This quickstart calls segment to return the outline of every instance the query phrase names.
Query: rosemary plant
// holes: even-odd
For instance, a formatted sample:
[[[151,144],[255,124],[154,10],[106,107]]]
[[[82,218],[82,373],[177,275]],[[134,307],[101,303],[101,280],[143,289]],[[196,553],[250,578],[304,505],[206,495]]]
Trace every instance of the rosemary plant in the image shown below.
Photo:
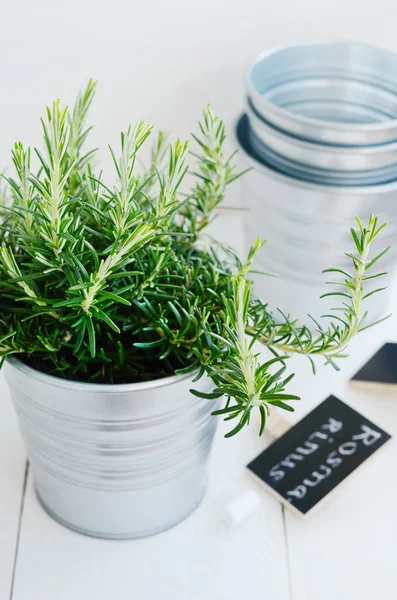
[[[292,374],[285,377],[285,357],[294,352],[313,357],[319,355],[332,365],[342,356],[351,337],[369,326],[361,305],[367,296],[362,287],[368,279],[381,275],[368,273],[383,253],[369,259],[370,245],[383,227],[373,215],[365,226],[358,220],[358,229],[351,232],[355,245],[351,273],[336,269],[328,269],[341,277],[342,291],[330,292],[342,298],[340,311],[325,328],[316,322],[317,334],[283,314],[273,316],[264,302],[253,297],[249,277],[253,260],[263,243],[256,239],[245,263],[216,244],[202,244],[204,230],[213,219],[229,185],[238,177],[232,158],[224,158],[225,127],[208,106],[195,138],[198,164],[191,193],[185,196],[179,191],[188,169],[188,144],[179,140],[169,146],[162,131],[153,142],[152,163],[146,172],[139,169],[138,154],[152,133],[152,127],[141,121],[121,134],[121,149],[111,150],[117,181],[116,185],[107,185],[93,163],[94,152],[82,150],[87,137],[86,119],[96,86],[91,80],[70,111],[58,101],[53,103],[42,122],[44,150],[25,148],[22,143],[15,143],[12,153],[16,176],[6,178],[12,200],[1,205],[0,254],[0,357],[17,354],[32,367],[62,377],[101,383],[133,382],[198,370],[197,378],[207,374],[215,382],[212,394],[192,393],[211,399],[225,397],[225,407],[215,412],[234,422],[232,436],[249,422],[251,411],[256,407],[262,416],[262,432],[271,406],[292,410],[289,402],[298,398],[285,391]],[[274,356],[263,364],[255,348],[256,341],[268,347]]]

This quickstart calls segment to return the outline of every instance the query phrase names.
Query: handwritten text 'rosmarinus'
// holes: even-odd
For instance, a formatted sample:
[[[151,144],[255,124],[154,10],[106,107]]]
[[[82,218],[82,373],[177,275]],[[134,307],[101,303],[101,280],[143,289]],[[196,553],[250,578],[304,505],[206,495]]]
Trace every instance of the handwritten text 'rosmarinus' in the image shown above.
[[[380,438],[383,434],[362,423],[360,427],[360,432],[352,436],[351,440],[341,443],[337,449],[329,453],[324,462],[308,477],[303,479],[302,483],[298,485],[293,489],[287,492],[290,501],[304,498],[307,492],[308,488],[313,488],[319,485],[325,479],[331,475],[333,469],[341,465],[345,457],[355,454],[360,444],[370,446]],[[284,478],[288,471],[293,469],[304,461],[306,456],[313,454],[319,449],[321,445],[327,442],[333,443],[332,435],[343,429],[343,423],[330,417],[327,423],[323,424],[320,429],[312,433],[305,442],[296,448],[294,452],[286,456],[283,460],[272,467],[269,472],[271,479],[276,482]]]

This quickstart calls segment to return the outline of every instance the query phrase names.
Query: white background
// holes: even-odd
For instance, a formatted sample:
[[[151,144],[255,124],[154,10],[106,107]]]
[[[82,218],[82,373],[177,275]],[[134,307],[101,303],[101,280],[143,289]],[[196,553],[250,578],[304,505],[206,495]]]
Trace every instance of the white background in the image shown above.
[[[117,142],[119,131],[139,118],[144,118],[180,136],[187,136],[194,128],[201,110],[209,101],[230,126],[244,106],[244,74],[248,61],[267,45],[298,41],[353,40],[371,43],[397,50],[396,22],[397,10],[395,0],[199,0],[138,0],[95,0],[43,0],[6,2],[0,2],[0,170],[9,163],[9,150],[14,141],[21,140],[32,145],[40,143],[40,117],[46,104],[59,96],[65,103],[72,102],[76,92],[91,76],[99,80],[99,89],[91,117],[96,126],[91,143],[104,149],[101,155],[105,165],[109,164],[105,145]]]
[[[29,476],[25,498],[23,492],[25,465],[24,453],[4,382],[0,381],[0,600],[29,600],[134,600],[236,600],[242,598],[276,600],[351,600],[395,597],[396,469],[395,442],[324,510],[307,523],[285,515],[277,501],[263,492],[259,513],[236,530],[222,528],[218,516],[223,503],[252,485],[243,466],[269,442],[269,438],[259,440],[254,431],[246,431],[238,441],[226,442],[219,436],[214,454],[212,482],[205,503],[191,519],[161,536],[137,542],[115,543],[87,539],[68,531],[52,521],[38,506]],[[46,103],[59,96],[68,103],[91,75],[101,82],[91,117],[97,126],[92,136],[93,145],[102,147],[101,158],[108,167],[106,143],[116,143],[119,130],[141,117],[184,137],[193,129],[202,107],[209,101],[231,126],[244,105],[243,73],[249,60],[266,45],[296,41],[353,39],[397,50],[395,0],[340,0],[326,1],[202,0],[198,3],[185,0],[102,2],[41,0],[2,3],[0,13],[0,170],[9,163],[9,147],[20,138],[28,144],[40,144],[40,116]],[[345,386],[348,377],[384,339],[395,336],[391,322],[351,346],[356,358],[346,362],[342,376],[321,368],[318,378],[312,380],[307,365],[298,361],[297,393],[303,394],[302,413],[334,391],[397,436],[397,409],[394,398],[355,394]],[[239,217],[231,216],[224,226],[230,237],[239,242]],[[238,186],[233,194],[238,202]]]

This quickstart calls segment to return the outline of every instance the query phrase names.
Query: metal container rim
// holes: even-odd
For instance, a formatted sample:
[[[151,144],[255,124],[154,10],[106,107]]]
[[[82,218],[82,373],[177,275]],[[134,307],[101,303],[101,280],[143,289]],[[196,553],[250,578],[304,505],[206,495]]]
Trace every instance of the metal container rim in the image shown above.
[[[375,193],[382,193],[390,191],[397,191],[397,180],[388,183],[362,186],[358,185],[344,186],[314,183],[298,179],[283,173],[277,171],[263,162],[259,160],[248,151],[240,140],[239,133],[239,127],[241,122],[244,117],[248,118],[246,113],[242,113],[235,121],[233,129],[233,134],[235,142],[239,151],[250,160],[257,171],[265,174],[273,179],[289,185],[319,192],[339,195],[344,194],[347,196],[356,195],[369,195]]]
[[[74,381],[76,380],[66,379],[45,373],[31,367],[23,362],[18,358],[14,356],[7,356],[6,361],[12,368],[41,382],[55,387],[87,392],[101,393],[140,392],[164,387],[173,385],[187,379],[191,379],[198,372],[197,368],[187,373],[179,375],[173,375],[153,380],[133,383],[119,384],[108,384]]]
[[[397,59],[397,54],[391,51],[368,44],[356,42],[297,42],[299,43],[274,45],[262,51],[250,62],[246,76],[246,83],[249,96],[254,98],[261,104],[268,107],[271,111],[281,117],[286,117],[291,121],[298,125],[302,125],[332,128],[334,131],[347,134],[350,133],[370,133],[387,131],[389,128],[397,126],[397,119],[391,119],[379,123],[351,124],[347,125],[342,123],[328,121],[294,113],[266,99],[263,95],[259,93],[252,81],[252,73],[257,64],[268,57],[277,53],[283,50],[305,47],[327,46],[334,47],[339,46],[364,48],[378,52],[380,51],[389,54]]]

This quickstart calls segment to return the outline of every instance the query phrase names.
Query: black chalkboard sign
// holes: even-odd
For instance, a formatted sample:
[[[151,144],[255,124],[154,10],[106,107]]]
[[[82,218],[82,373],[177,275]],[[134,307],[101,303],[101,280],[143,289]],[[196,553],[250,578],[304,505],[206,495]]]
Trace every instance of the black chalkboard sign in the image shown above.
[[[367,387],[375,387],[377,391],[382,385],[386,388],[390,388],[390,386],[397,386],[397,344],[393,343],[387,343],[382,346],[370,360],[355,374],[351,380],[351,384]]]
[[[389,440],[391,436],[336,397],[330,396],[280,438],[274,442],[261,454],[248,465],[249,470],[268,486],[283,502],[302,515],[306,515],[374,453]]]

